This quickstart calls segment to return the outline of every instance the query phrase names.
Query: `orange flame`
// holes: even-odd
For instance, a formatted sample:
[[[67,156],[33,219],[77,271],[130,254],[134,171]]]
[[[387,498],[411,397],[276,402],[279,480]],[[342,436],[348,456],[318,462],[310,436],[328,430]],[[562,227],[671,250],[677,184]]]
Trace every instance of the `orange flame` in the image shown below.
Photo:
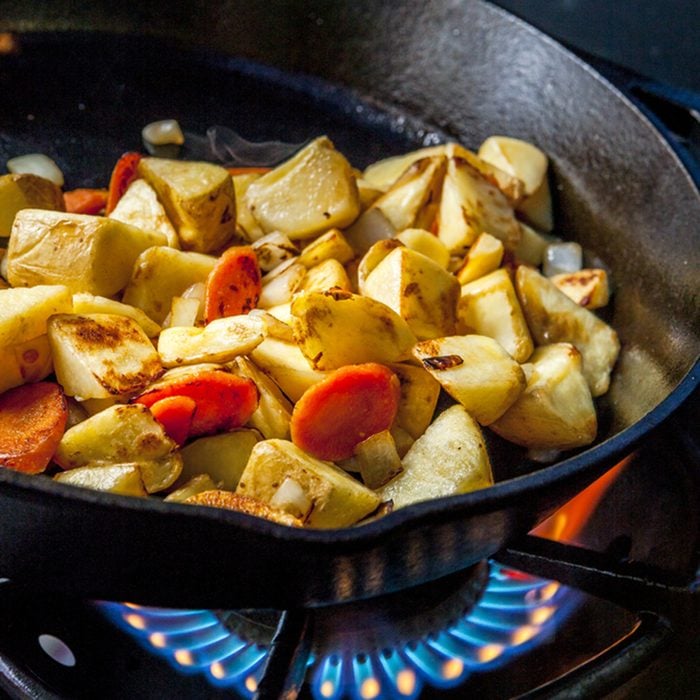
[[[532,533],[538,536],[562,542],[575,543],[576,538],[580,533],[588,518],[595,509],[605,493],[621,472],[634,457],[634,453],[625,458],[571,500],[536,528]]]

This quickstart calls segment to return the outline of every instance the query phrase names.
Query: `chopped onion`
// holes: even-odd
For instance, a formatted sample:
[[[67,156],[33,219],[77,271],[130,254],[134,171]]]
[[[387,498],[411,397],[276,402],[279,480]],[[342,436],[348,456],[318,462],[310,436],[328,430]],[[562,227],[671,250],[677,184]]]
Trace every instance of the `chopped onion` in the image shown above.
[[[252,247],[255,251],[259,266],[263,272],[269,272],[286,260],[299,255],[299,251],[295,244],[285,235],[279,232],[273,232],[261,237],[252,244]]]
[[[290,477],[286,477],[280,486],[273,495],[269,503],[272,506],[283,510],[299,518],[304,519],[310,511],[313,504],[311,500],[298,482]]]
[[[396,232],[395,228],[379,208],[371,208],[364,212],[344,233],[348,242],[357,253],[365,253],[374,243],[387,238],[393,238]]]
[[[293,258],[284,262],[262,278],[262,290],[258,304],[259,308],[266,309],[281,305],[291,301],[294,291],[298,288],[306,274],[306,267]]]
[[[543,272],[545,276],[550,277],[559,274],[576,272],[582,269],[583,261],[583,252],[580,244],[573,242],[565,243],[554,243],[547,246],[545,250],[543,264]]]
[[[182,145],[185,140],[184,135],[178,122],[173,119],[167,119],[153,122],[145,126],[142,130],[142,137],[145,143],[156,146],[169,145]]]
[[[61,170],[53,160],[44,154],[35,153],[15,157],[7,161],[7,168],[10,173],[19,174],[32,174],[41,177],[50,181],[59,187],[62,187],[64,183],[64,176]]]
[[[171,310],[164,322],[162,327],[190,327],[195,325],[196,323],[201,304],[200,300],[195,298],[173,297],[171,306]]]

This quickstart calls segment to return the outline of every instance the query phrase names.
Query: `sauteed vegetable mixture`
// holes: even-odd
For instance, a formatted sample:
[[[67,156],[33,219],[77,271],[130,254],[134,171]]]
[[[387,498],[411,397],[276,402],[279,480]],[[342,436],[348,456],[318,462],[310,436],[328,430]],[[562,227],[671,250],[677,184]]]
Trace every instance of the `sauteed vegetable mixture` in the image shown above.
[[[0,176],[0,237],[5,237],[0,308],[0,465],[69,484],[122,494],[240,510],[289,525],[325,528],[348,526],[414,502],[488,487],[493,481],[486,438],[490,433],[527,448],[540,459],[591,443],[597,434],[594,398],[606,392],[620,347],[615,331],[592,311],[609,300],[606,271],[583,268],[580,247],[554,238],[546,156],[530,143],[495,135],[475,153],[453,142],[376,162],[361,173],[324,137],[316,138],[275,169],[244,169],[127,153],[116,165],[108,189],[68,191],[32,171]]]

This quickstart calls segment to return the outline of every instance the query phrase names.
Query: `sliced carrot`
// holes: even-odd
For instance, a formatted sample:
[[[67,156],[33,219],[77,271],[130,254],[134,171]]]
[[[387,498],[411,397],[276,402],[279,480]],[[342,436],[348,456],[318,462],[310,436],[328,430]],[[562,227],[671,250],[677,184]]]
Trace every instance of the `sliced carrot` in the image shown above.
[[[214,319],[247,313],[257,306],[261,291],[261,274],[255,251],[249,246],[236,246],[228,249],[222,254],[207,279],[205,295],[205,319],[207,323]]]
[[[74,213],[96,215],[104,210],[107,202],[108,193],[106,189],[94,189],[83,188],[64,192],[64,200],[67,212]]]
[[[188,396],[174,395],[158,400],[150,406],[151,413],[163,426],[167,435],[179,445],[183,445],[190,434],[194,416],[197,405],[194,399]]]
[[[389,428],[392,424],[397,412],[400,394],[399,380],[391,370],[376,362],[341,367],[319,382],[311,386],[302,396],[294,407],[290,425],[292,441],[303,450],[318,458],[328,460],[344,459],[352,456],[355,447],[369,436]]]
[[[138,173],[137,169],[139,163],[143,156],[137,152],[127,152],[120,157],[113,170],[111,176],[109,186],[108,196],[105,209],[105,215],[111,213],[133,180],[137,179]]]
[[[193,400],[196,406],[189,432],[190,437],[232,430],[245,424],[257,407],[258,399],[258,389],[253,381],[226,372],[215,370],[206,370],[182,377],[147,391],[134,400],[149,407],[169,397],[188,397]]]
[[[65,430],[68,414],[68,404],[62,389],[58,384],[51,382],[41,382],[33,384],[27,384],[11,389],[0,395],[0,466],[27,473],[39,473],[44,471],[49,463]]]
[[[262,167],[248,166],[246,167],[230,167],[226,168],[227,170],[232,176],[250,174],[263,174],[268,172],[273,168],[267,167]]]

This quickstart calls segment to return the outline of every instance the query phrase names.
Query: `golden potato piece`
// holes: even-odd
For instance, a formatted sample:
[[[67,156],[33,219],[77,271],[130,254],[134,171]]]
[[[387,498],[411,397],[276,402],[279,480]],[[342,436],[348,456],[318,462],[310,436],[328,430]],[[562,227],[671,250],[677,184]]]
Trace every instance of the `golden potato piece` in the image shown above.
[[[392,500],[395,508],[400,508],[416,502],[460,494],[487,487],[493,484],[492,471],[484,439],[479,426],[462,406],[454,405],[441,413],[421,437],[417,439],[402,460],[403,470],[400,474],[378,490],[381,500]]]
[[[504,254],[504,247],[502,241],[487,233],[482,233],[474,242],[467,254],[461,267],[457,270],[456,275],[461,285],[465,285],[499,268]]]
[[[146,249],[135,261],[132,272],[122,298],[123,302],[142,310],[157,323],[162,324],[171,308],[173,297],[179,297],[193,284],[205,281],[218,260],[215,257],[194,252],[186,252],[163,246]]]
[[[400,246],[384,257],[368,275],[362,286],[363,294],[387,305],[403,318],[417,338],[422,339],[451,335],[455,332],[460,288],[457,279],[430,258],[405,246]]]
[[[558,288],[579,305],[591,310],[606,306],[609,300],[609,290],[608,277],[606,271],[602,269],[583,269],[576,272],[559,274],[549,278]]]
[[[56,474],[53,479],[58,482],[105,492],[130,496],[143,497],[147,496],[141,477],[141,473],[137,464],[120,464],[118,465],[109,465],[80,467]]]
[[[144,179],[139,179],[132,182],[113,210],[108,216],[146,231],[155,231],[164,235],[170,247],[179,248],[180,246],[178,235],[159,200],[155,191]]]
[[[463,254],[482,232],[486,232],[501,240],[507,248],[515,248],[521,235],[519,226],[510,203],[503,193],[466,160],[458,157],[449,158],[443,186],[438,217],[438,236],[452,254]]]
[[[49,319],[48,336],[52,352],[56,376],[67,395],[85,399],[127,395],[137,393],[163,373],[163,367],[157,352],[140,326],[132,318],[108,314],[56,314]]]
[[[221,248],[233,238],[236,232],[236,204],[233,183],[230,175],[225,168],[211,163],[184,161],[148,157],[140,160],[138,168],[139,173],[154,189],[176,231],[182,249],[205,253]]]
[[[440,392],[440,385],[428,371],[422,367],[403,363],[395,363],[388,365],[399,379],[400,387],[400,398],[395,423],[408,432],[414,440],[420,437],[425,431],[432,420],[437,404]]]
[[[496,421],[488,426],[495,432],[511,442],[535,449],[569,449],[589,444],[595,439],[597,424],[596,412],[588,385],[581,371],[581,356],[574,346],[567,343],[558,343],[541,347],[536,350],[526,368],[528,379],[526,388],[513,405]]]
[[[488,425],[500,417],[514,402],[525,387],[526,379],[521,367],[494,339],[479,335],[465,335],[422,341],[414,347],[413,354],[453,398],[464,406],[481,425]]]
[[[253,497],[269,504],[287,477],[297,483],[311,504],[305,523],[312,527],[325,528],[344,527],[355,523],[378,507],[380,500],[377,494],[349,476],[341,469],[330,463],[311,457],[289,441],[274,439],[260,442],[254,447],[248,464],[240,479],[236,493]]]
[[[562,342],[572,343],[580,352],[583,359],[583,373],[594,397],[602,395],[608,390],[611,372],[620,351],[620,344],[616,331],[590,311],[579,305],[559,290],[553,282],[531,268],[520,266],[516,273],[516,289],[529,327],[535,341],[541,345]]]
[[[153,246],[164,246],[167,242],[164,235],[154,232],[147,232],[116,220],[103,217],[24,208],[15,217],[7,255],[8,280],[13,287],[58,284],[66,285],[72,293],[85,292],[107,297],[113,296],[127,285],[136,259],[145,250]]]
[[[360,212],[359,196],[354,174],[350,165],[342,154],[338,152],[328,138],[320,137],[311,142],[289,160],[263,175],[249,185],[244,198],[246,204],[265,232],[280,231],[294,240],[310,238],[332,227],[344,228],[353,222]]]
[[[228,509],[265,519],[284,525],[295,527],[299,527],[303,525],[302,521],[286,512],[254,498],[249,496],[222,490],[210,490],[195,494],[185,499],[185,503],[189,504]]]
[[[530,356],[534,348],[532,339],[509,274],[505,269],[499,269],[462,287],[458,310],[459,318],[468,333],[493,337],[519,363],[525,362]]]
[[[336,290],[325,292],[300,293],[294,299],[291,306],[293,331],[299,347],[314,368],[322,370],[336,369],[344,365],[368,362],[390,363],[407,359],[416,338],[405,320],[383,303],[370,298]]]
[[[20,174],[8,174],[0,176],[0,238],[9,236],[15,216],[20,209],[32,208],[61,211],[65,210],[63,195],[61,188],[49,180],[32,174],[24,173]]]

